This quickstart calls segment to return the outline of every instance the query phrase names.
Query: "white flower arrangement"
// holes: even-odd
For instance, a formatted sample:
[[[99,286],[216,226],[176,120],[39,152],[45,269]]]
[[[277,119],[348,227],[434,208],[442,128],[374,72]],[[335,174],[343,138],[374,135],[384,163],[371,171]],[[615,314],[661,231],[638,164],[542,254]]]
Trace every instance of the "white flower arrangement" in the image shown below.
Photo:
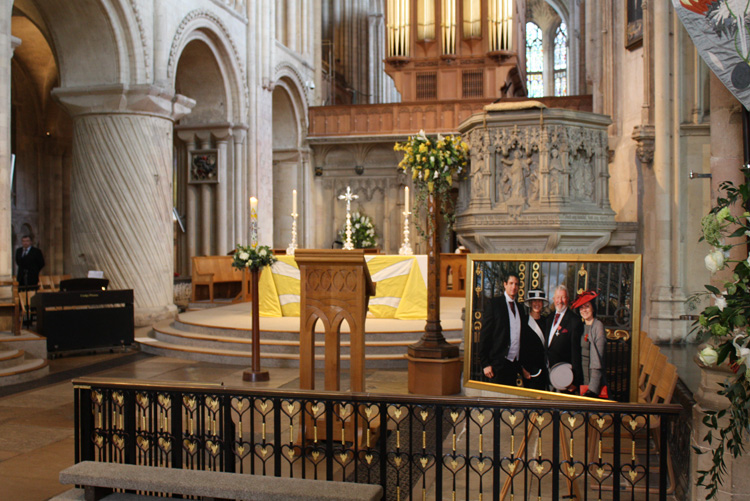
[[[251,246],[243,246],[238,244],[235,251],[232,266],[241,270],[246,268],[251,270],[260,269],[266,266],[270,266],[278,260],[268,246],[258,246],[254,248]]]
[[[351,237],[354,248],[368,248],[375,247],[377,243],[377,235],[370,217],[362,214],[358,211],[351,214],[351,218],[352,232]],[[343,242],[346,238],[346,227],[339,231],[339,237]]]

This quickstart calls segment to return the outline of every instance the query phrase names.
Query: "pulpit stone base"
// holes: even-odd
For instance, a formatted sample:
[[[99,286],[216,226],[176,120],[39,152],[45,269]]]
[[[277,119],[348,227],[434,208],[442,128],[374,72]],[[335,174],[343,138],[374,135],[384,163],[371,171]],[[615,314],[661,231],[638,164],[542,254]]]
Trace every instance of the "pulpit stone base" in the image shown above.
[[[408,393],[437,396],[442,395],[453,395],[461,392],[461,380],[463,365],[463,356],[453,358],[439,359],[415,358],[407,354],[408,366]]]

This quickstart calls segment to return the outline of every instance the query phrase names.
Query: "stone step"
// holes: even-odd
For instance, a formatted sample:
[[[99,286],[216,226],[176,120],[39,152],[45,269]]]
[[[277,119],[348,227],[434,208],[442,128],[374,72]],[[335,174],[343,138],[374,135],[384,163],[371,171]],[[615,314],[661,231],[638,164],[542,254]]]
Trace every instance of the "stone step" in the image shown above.
[[[16,366],[23,362],[25,359],[25,353],[23,350],[11,349],[7,349],[9,350],[0,351],[0,370],[1,370]]]
[[[27,355],[41,359],[47,359],[47,342],[46,338],[30,331],[26,330],[22,330],[21,335],[17,336],[7,333],[0,333],[0,350],[7,349],[17,349],[25,351]]]
[[[251,332],[247,332],[244,338],[221,336],[184,331],[171,326],[162,325],[154,326],[152,337],[161,342],[199,348],[228,349],[240,351],[250,351],[252,347]],[[407,347],[419,340],[421,332],[409,335],[402,333],[390,333],[387,340],[376,340],[368,333],[366,337],[366,352],[368,356],[372,354],[394,354],[403,355]],[[261,336],[261,349],[264,354],[279,353],[288,353],[296,355],[299,351],[299,334],[295,332],[292,338],[279,339],[279,332],[263,332]],[[348,354],[351,344],[348,335],[341,335],[341,342],[342,354]],[[321,336],[317,336],[315,345],[319,353],[323,354],[324,342]],[[460,339],[450,339],[448,341],[456,344],[460,343]]]
[[[166,342],[150,337],[135,338],[142,351],[155,355],[169,357],[233,365],[250,365],[252,356],[250,347],[245,351],[190,346]],[[407,363],[404,357],[406,351],[404,347],[400,352],[381,354],[366,354],[366,367],[371,368],[405,368]],[[269,352],[262,349],[261,353],[262,367],[299,367],[299,350],[287,353]],[[341,364],[344,368],[349,367],[349,353],[341,353]],[[316,367],[323,368],[323,354],[316,354]]]
[[[25,360],[20,364],[4,369],[0,369],[0,386],[6,386],[31,381],[46,376],[49,372],[48,361],[44,359],[32,358]]]

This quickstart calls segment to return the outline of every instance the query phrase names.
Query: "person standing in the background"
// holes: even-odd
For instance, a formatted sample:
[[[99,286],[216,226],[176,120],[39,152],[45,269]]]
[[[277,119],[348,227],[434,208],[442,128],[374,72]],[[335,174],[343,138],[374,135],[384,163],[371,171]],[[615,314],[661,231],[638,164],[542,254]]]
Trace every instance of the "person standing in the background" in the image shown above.
[[[20,287],[26,287],[37,286],[39,282],[39,272],[45,265],[44,256],[40,249],[33,246],[29,235],[24,235],[21,240],[22,246],[16,250],[15,261],[18,267],[16,277]]]

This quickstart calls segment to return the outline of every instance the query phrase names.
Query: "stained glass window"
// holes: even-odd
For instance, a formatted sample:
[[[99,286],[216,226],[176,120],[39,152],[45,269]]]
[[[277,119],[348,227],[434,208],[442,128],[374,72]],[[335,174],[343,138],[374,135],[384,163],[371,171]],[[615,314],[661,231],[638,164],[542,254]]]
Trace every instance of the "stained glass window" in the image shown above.
[[[556,30],[554,42],[554,92],[555,96],[564,96],[568,94],[567,81],[567,29],[566,25],[563,21]]]
[[[542,37],[542,31],[539,26],[532,22],[526,23],[526,62],[527,84],[528,97],[541,97],[544,95],[543,77],[543,67],[544,63]]]

